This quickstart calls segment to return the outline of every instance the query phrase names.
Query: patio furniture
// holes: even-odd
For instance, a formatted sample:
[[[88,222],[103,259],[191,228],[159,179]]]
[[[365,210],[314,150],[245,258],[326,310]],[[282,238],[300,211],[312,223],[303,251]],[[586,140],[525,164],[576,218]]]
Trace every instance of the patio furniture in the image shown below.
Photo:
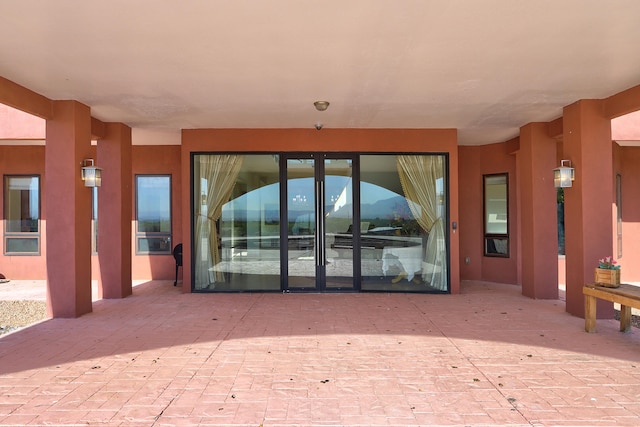
[[[176,263],[176,269],[174,285],[175,286],[177,285],[178,277],[178,270],[182,265],[182,251],[183,247],[182,243],[180,243],[175,246],[172,252],[174,258]]]
[[[632,308],[640,309],[640,287],[628,284],[623,284],[616,288],[605,287],[596,283],[591,283],[583,286],[583,293],[585,297],[585,328],[586,332],[596,332],[596,307],[597,299],[600,299],[620,304],[620,332],[629,332],[631,327],[631,322]]]

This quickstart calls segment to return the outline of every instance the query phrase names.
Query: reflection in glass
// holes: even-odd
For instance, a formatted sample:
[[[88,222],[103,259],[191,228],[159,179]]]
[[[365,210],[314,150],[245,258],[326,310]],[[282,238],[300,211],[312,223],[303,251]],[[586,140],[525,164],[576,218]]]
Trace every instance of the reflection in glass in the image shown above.
[[[35,176],[13,176],[11,177],[6,177],[5,186],[5,227],[6,232],[38,232],[39,218],[39,178]]]
[[[316,189],[315,180],[315,163],[313,159],[299,158],[299,159],[286,159],[287,171],[287,214],[288,224],[287,253],[288,285],[289,289],[300,288],[316,288],[316,242],[315,193]]]
[[[136,243],[136,253],[141,254],[170,254],[172,249],[171,244],[171,177],[167,175],[136,175]]]
[[[325,244],[323,253],[324,257],[326,288],[353,288],[354,267],[353,262],[353,233],[352,226],[354,214],[353,209],[353,198],[352,159],[325,159],[324,170],[324,232]]]
[[[444,156],[429,156],[362,155],[361,160],[361,204],[361,273],[363,290],[406,291],[440,291],[448,291],[446,239],[444,229],[444,222],[446,218],[446,202]]]
[[[508,174],[493,174],[491,175],[484,175],[484,218],[485,248],[484,252],[485,256],[492,256],[509,257],[508,218]]]
[[[194,213],[195,235],[194,240],[195,290],[211,291],[280,290],[280,241],[279,168],[277,156],[267,155],[195,155],[194,160]]]
[[[40,238],[39,233],[39,211],[40,207],[39,196],[39,176],[5,176],[4,208],[5,230],[4,228],[5,248],[6,254],[27,254],[31,255],[38,254]]]

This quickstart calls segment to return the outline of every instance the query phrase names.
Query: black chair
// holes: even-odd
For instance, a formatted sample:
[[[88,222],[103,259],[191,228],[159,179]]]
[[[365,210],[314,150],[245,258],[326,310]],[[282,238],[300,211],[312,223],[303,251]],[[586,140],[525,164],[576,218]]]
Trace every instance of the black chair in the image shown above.
[[[181,242],[175,246],[172,253],[176,263],[176,275],[174,283],[174,287],[175,286],[177,285],[178,275],[178,268],[182,266],[183,265],[182,256],[182,250],[183,246]]]

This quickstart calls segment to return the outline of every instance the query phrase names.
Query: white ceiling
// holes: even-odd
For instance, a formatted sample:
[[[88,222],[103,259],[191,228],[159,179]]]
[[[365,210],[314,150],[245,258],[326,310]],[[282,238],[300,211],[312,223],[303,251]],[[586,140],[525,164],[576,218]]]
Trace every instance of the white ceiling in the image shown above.
[[[178,143],[181,128],[311,128],[319,120],[327,128],[458,128],[461,146],[499,142],[518,136],[519,127],[530,122],[553,120],[561,115],[562,107],[583,98],[602,98],[640,84],[640,0],[415,0],[181,0],[1,0],[0,5],[0,75],[53,99],[76,99],[92,107],[92,115],[100,120],[123,122],[134,128],[134,136]],[[328,111],[318,113],[313,106],[314,100],[331,101]]]

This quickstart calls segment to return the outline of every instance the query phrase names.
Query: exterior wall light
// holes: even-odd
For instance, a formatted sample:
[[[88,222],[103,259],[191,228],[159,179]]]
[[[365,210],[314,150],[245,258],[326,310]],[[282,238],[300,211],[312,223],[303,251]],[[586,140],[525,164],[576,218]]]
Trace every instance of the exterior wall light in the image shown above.
[[[101,175],[102,169],[95,166],[93,159],[84,159],[82,163],[81,173],[81,177],[86,187],[101,187]]]
[[[565,188],[572,187],[572,183],[575,178],[575,173],[574,168],[571,167],[571,160],[561,160],[561,166],[554,169],[554,186],[557,188]],[[565,167],[565,163],[569,165]]]

